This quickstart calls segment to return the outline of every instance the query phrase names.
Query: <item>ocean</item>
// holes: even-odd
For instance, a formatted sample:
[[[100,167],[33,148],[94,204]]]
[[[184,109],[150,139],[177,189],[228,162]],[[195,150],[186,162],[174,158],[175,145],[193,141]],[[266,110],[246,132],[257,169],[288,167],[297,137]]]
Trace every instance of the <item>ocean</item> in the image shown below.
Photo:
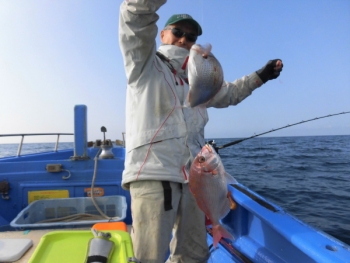
[[[325,232],[350,245],[350,135],[342,136],[312,136],[290,137],[258,137],[218,150],[226,170],[241,183],[265,198],[276,204],[295,217]],[[44,151],[53,151],[55,143],[37,143],[35,144],[23,144],[22,154]],[[0,157],[16,155],[18,144],[0,144]],[[239,138],[215,139],[216,145],[220,146],[238,140]],[[60,143],[59,149],[71,148],[74,143]]]

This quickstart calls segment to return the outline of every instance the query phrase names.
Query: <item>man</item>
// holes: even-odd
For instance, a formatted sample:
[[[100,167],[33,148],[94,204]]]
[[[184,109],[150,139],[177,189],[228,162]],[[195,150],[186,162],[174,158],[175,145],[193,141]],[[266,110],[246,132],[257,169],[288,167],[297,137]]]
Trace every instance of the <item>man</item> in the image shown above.
[[[165,0],[144,1],[140,0],[125,0],[120,7],[119,38],[121,50],[124,57],[125,69],[128,81],[126,104],[126,155],[122,186],[130,191],[133,223],[131,232],[135,256],[143,263],[160,263],[165,261],[170,241],[170,255],[167,262],[206,262],[209,257],[209,252],[206,240],[205,219],[203,212],[199,209],[188,187],[188,169],[193,159],[205,143],[204,136],[204,127],[208,120],[207,110],[203,107],[187,108],[182,106],[188,92],[186,61],[191,46],[196,42],[197,36],[202,35],[202,27],[188,14],[174,15],[169,19],[160,34],[162,45],[156,50],[157,23],[158,17],[156,11],[164,4]],[[233,82],[224,82],[222,87],[206,107],[226,107],[237,104],[251,94],[253,90],[268,80],[278,77],[282,64],[280,60],[273,60],[260,70]]]

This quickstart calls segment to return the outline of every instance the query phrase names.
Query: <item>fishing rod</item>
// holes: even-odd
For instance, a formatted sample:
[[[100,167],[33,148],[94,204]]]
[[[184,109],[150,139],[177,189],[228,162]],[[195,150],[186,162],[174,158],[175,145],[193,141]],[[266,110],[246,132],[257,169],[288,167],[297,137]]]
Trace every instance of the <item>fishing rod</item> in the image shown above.
[[[275,129],[273,129],[269,131],[254,135],[253,136],[238,140],[225,144],[221,146],[216,146],[214,140],[209,141],[208,143],[213,145],[213,146],[217,153],[219,149],[221,149],[237,144],[249,139],[251,139],[265,134],[269,133],[286,128],[300,124],[316,120],[320,119],[334,116],[339,115],[346,114],[350,113],[350,111],[346,111],[348,112],[344,112],[333,114],[328,115],[307,120],[304,121],[304,120],[293,124],[289,124],[285,126]]]

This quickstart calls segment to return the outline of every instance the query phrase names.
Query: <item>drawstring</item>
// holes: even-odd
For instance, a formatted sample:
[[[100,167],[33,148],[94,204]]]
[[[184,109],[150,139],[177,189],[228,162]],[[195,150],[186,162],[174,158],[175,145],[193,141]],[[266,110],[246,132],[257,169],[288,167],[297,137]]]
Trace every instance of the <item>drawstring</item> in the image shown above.
[[[174,76],[175,84],[178,85],[177,79],[176,76],[177,72],[173,66],[170,62],[170,60],[160,52],[158,51],[157,50],[156,54],[169,68],[173,74]],[[181,69],[185,70],[188,62],[189,57],[187,56],[181,68]],[[184,83],[181,77],[179,77],[180,81],[180,83],[183,87]],[[185,82],[188,83],[188,78],[184,79]]]
[[[184,63],[183,62],[182,69],[185,70],[186,69],[189,58],[189,56],[187,56]]]
[[[174,80],[175,80],[175,84],[178,85],[178,83],[176,77],[176,73],[173,72]],[[181,79],[180,78],[180,80],[181,80]]]
[[[161,53],[158,51],[157,50],[156,54],[170,69],[173,74],[176,75],[177,72],[176,71],[172,64],[171,64],[169,59]]]
[[[184,84],[181,78],[180,79],[179,77],[181,86],[185,85]]]
[[[188,179],[188,176],[184,165],[182,168],[182,170],[184,177],[185,181],[189,180]]]

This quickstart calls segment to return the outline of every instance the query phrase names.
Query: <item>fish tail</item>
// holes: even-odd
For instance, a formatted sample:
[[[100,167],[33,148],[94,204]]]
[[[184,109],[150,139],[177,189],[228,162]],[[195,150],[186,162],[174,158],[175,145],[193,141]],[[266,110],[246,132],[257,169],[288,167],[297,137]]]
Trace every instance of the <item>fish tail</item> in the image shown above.
[[[194,48],[198,53],[205,57],[206,56],[208,56],[211,51],[212,47],[212,45],[208,43],[204,45],[196,45]]]
[[[213,244],[216,249],[218,243],[221,239],[222,237],[227,238],[233,240],[234,240],[234,238],[221,224],[213,226],[212,231],[213,229]]]
[[[212,45],[208,43],[209,44],[204,45],[202,50],[203,54],[202,56],[206,57],[207,56],[210,54],[212,47]]]

